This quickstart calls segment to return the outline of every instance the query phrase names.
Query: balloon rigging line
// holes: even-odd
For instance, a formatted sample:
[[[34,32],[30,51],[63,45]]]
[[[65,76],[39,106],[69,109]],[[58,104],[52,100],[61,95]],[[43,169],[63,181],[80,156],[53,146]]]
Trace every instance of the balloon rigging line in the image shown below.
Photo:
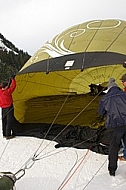
[[[80,145],[88,141],[89,140],[90,140],[97,136],[97,134],[93,136],[88,138],[87,139],[82,141],[82,142],[77,143],[67,148],[66,148],[63,150],[58,151],[51,154],[48,153],[50,153],[56,150],[56,149],[47,153],[36,159],[34,159],[35,161],[43,159],[48,157],[53,156],[59,153],[69,150],[70,148],[74,148],[78,145]],[[98,142],[98,144],[99,144],[99,143]],[[48,154],[50,155],[47,155]]]
[[[57,135],[54,139],[56,139],[58,135],[59,136],[59,134]],[[39,160],[39,159],[35,159],[34,161]],[[70,124],[73,120],[67,126],[70,125]],[[60,132],[60,135],[62,131]],[[99,94],[102,93],[100,92]],[[53,156],[54,154],[52,154]],[[48,157],[47,155],[46,157]],[[32,157],[31,159],[33,159]],[[42,159],[41,157],[40,159]],[[63,131],[64,131],[66,128]],[[38,156],[39,154],[37,155]],[[51,156],[51,155],[48,155]],[[76,146],[74,145],[74,146]],[[43,157],[43,158],[45,158]],[[94,98],[95,99],[95,98]],[[92,101],[91,102],[92,102]],[[81,112],[82,113],[82,112]],[[80,115],[80,114],[79,114]],[[75,117],[76,118],[76,117]],[[65,151],[66,151],[66,150]],[[41,152],[40,152],[41,153]],[[58,152],[59,153],[59,152]],[[57,154],[57,153],[56,153]]]
[[[69,81],[72,81],[70,79],[66,77],[61,74],[59,74],[59,73],[55,71],[54,73],[59,76]],[[54,87],[58,89],[61,89],[62,91],[62,87],[55,86],[47,84],[40,84],[41,85],[47,86]],[[85,87],[85,85],[78,83],[80,82],[75,82],[74,80],[74,84],[78,85],[82,85],[80,86]],[[36,83],[37,82],[33,82],[33,84],[39,84],[38,82]],[[67,87],[66,89],[68,89]],[[90,72],[89,73],[90,75]],[[83,91],[82,90],[82,92],[83,92]]]
[[[69,81],[70,81],[70,79],[66,77],[64,77],[64,76],[60,74],[55,71],[55,75],[56,74]],[[58,85],[57,87],[52,85],[44,84],[39,83],[42,85],[44,85],[57,88],[61,89],[60,88],[62,89],[62,87],[59,88]],[[77,84],[78,86],[78,84],[82,86],[82,87],[86,87],[78,82],[74,82],[74,84]],[[38,83],[34,82],[31,82],[34,84],[40,84],[37,82]],[[89,70],[88,73],[88,74],[92,77]],[[100,56],[101,55],[97,56],[100,57]],[[95,69],[98,70],[98,68]],[[87,72],[87,69],[86,70]],[[82,78],[83,78],[83,77],[82,76]],[[92,78],[92,79],[93,79],[94,78]],[[66,87],[66,89],[67,89],[67,88]],[[82,90],[82,92],[83,92],[83,91]]]
[[[19,104],[23,99],[25,97],[29,94],[30,94],[34,87],[34,85],[32,85],[32,89],[31,87],[29,91],[27,91],[27,94],[26,92],[20,101],[19,100],[16,106],[15,107],[15,108],[19,108],[17,107]],[[41,76],[39,80],[41,83],[42,79]],[[19,119],[19,120],[20,121],[22,118]],[[28,81],[27,80],[27,82],[28,82]],[[35,84],[35,83],[34,82],[34,84]],[[14,108],[13,107],[13,109],[14,109]]]
[[[53,87],[57,88],[62,90],[62,87],[58,88],[60,87],[46,84],[40,84],[41,85]],[[70,79],[66,77],[65,77],[62,75],[56,72],[54,73],[59,76],[60,76],[65,79],[69,81],[70,81]],[[74,84],[78,85],[82,85],[80,86],[85,87],[85,85],[83,85],[78,82],[75,82],[74,80]],[[93,78],[91,74],[90,75],[90,71],[87,71],[87,68],[86,70],[88,75],[89,74],[92,78],[93,81]],[[38,82],[31,82],[34,84],[39,84]],[[94,68],[97,70],[98,70],[98,68]],[[86,82],[91,83],[89,81]],[[85,78],[84,80],[86,80]],[[68,89],[67,87],[66,89]],[[83,77],[82,76],[82,78],[83,78]],[[32,89],[31,88],[31,90],[32,90]],[[82,92],[83,92],[83,91],[82,90]],[[25,95],[24,96],[25,98]],[[22,97],[22,99],[23,99],[23,98]]]
[[[28,81],[29,83],[38,84],[42,85],[43,86],[53,87],[59,89],[63,90],[62,89],[62,87],[51,85],[37,82],[34,82]],[[59,76],[60,76],[64,79],[69,80],[67,81],[72,81],[70,79],[60,74],[55,71],[54,73]],[[78,85],[79,84],[80,85],[79,81],[77,84],[77,82],[73,82]],[[86,87],[85,86],[81,84],[82,87]],[[32,89],[30,91],[34,88],[32,86]],[[68,88],[65,89],[68,90]],[[26,93],[29,94],[29,93],[30,92]],[[25,95],[24,96],[25,98]],[[22,99],[23,99],[23,98],[22,97]]]
[[[99,29],[100,28],[98,28],[92,37],[85,50],[83,54],[82,64],[81,71],[83,71],[84,70],[84,66],[86,58],[86,57],[85,53],[93,40]],[[103,21],[101,22],[99,27],[102,25]]]
[[[10,141],[10,139],[6,144],[2,153],[0,157],[0,161],[5,152]]]
[[[73,119],[72,122],[71,122],[67,125],[63,131],[62,130],[58,136],[55,136],[57,137],[52,140],[55,140],[61,133],[62,132],[76,119]],[[32,89],[31,87],[31,90],[27,92],[28,95],[28,92],[29,94]],[[82,111],[76,118],[84,111],[83,109]],[[95,97],[93,100],[94,102]],[[26,94],[24,95],[25,97],[26,95]],[[14,109],[13,107],[12,109]],[[10,109],[9,111],[11,111]],[[96,95],[96,97],[97,97],[97,96]],[[67,98],[68,98],[68,97],[67,96]],[[21,101],[21,100],[20,99],[20,101]],[[91,100],[91,102],[92,102],[92,101]],[[19,103],[19,102],[18,101],[18,103]],[[90,105],[90,104],[89,103],[89,105]],[[88,108],[88,105],[87,106]],[[5,117],[5,116],[4,115],[4,117]],[[52,126],[52,125],[51,124],[51,126]]]
[[[84,190],[87,188],[87,187],[92,181],[96,176],[101,169],[104,165],[106,162],[108,158],[106,159],[105,160],[102,164],[98,169],[96,172],[85,186],[83,189]]]
[[[102,91],[100,91],[87,105],[72,119],[60,133],[52,140],[54,140],[65,130],[66,130],[67,127],[74,121],[76,121],[74,120],[78,118],[77,117],[81,115],[86,108],[97,98]]]
[[[46,155],[44,158],[44,154],[42,158],[41,157],[37,159],[34,159],[33,156],[28,159],[25,163],[14,175],[15,175],[17,179],[17,180],[21,178],[25,174],[25,170],[28,169],[30,169],[33,165],[35,162],[36,161],[43,159],[48,157],[53,156],[60,153],[65,151],[73,147],[81,144],[95,137],[96,136],[98,135],[95,135],[83,141],[72,146],[60,151],[54,153],[49,155]],[[53,152],[51,151],[47,153]],[[19,177],[16,176],[20,175]],[[8,140],[8,142],[7,145],[9,142]]]
[[[35,158],[38,156],[37,153],[37,152],[41,146],[43,144],[44,140],[50,131],[54,123],[59,115],[67,100],[69,96],[69,94],[64,101],[57,114],[56,115],[56,116],[50,126],[48,130],[45,135],[43,140],[36,151],[34,155],[34,159]],[[46,147],[42,150],[43,151]],[[41,153],[41,152],[40,151],[40,153]]]
[[[126,25],[122,30],[115,38],[112,42],[108,47],[107,49],[106,47],[106,51],[109,49],[118,38],[125,29],[126,27]]]
[[[111,45],[114,43],[114,41],[118,38],[119,35],[123,32],[121,31],[120,33],[107,49],[105,51],[110,48]],[[62,76],[64,78],[70,81],[70,79],[67,78],[67,77],[65,77],[56,72],[55,72],[57,75]],[[83,62],[85,61],[85,52],[84,52],[84,59]],[[46,84],[42,84],[42,85],[50,86]],[[96,59],[96,57],[100,57],[100,55],[96,56],[95,59]],[[36,82],[33,82],[34,84],[38,84]],[[74,83],[78,84],[77,82],[74,82]],[[55,88],[59,88],[59,87],[56,87],[54,86]],[[126,29],[124,28],[123,30]],[[91,40],[90,42],[93,41]],[[52,87],[52,85],[50,85]],[[95,33],[96,36],[96,33]],[[81,84],[83,86],[83,85]],[[97,30],[98,31],[98,30]],[[87,49],[87,48],[86,49]],[[80,84],[79,84],[80,85]],[[62,88],[62,87],[61,88]],[[83,91],[82,91],[83,92]]]
[[[60,132],[52,141],[56,139],[69,125],[83,112],[94,100],[101,92],[87,105],[74,119]],[[38,156],[41,152],[37,155]],[[50,144],[50,143],[49,142],[49,144]],[[35,156],[35,158],[36,158],[36,157]]]
[[[68,78],[61,75],[59,73],[55,72],[57,75],[62,76],[65,79],[70,81],[70,79],[68,79]],[[51,86],[52,87],[54,85],[42,84],[42,85]],[[38,82],[36,83],[36,82],[33,82],[33,84],[38,84]],[[80,85],[80,83],[74,82],[75,84],[79,84]],[[85,87],[84,85],[81,84],[82,87]],[[55,88],[59,88],[59,87],[54,86]],[[100,55],[98,57],[100,57]],[[111,42],[114,43],[114,42]],[[62,89],[62,86],[61,89]],[[112,45],[112,44],[111,45]],[[84,53],[85,54],[85,53]],[[97,69],[97,68],[96,68]],[[90,74],[90,73],[89,73]],[[90,75],[91,76],[91,75]],[[83,92],[83,91],[82,92]]]
[[[98,135],[95,135],[87,139],[86,140],[76,144],[71,147],[69,147],[65,149],[54,153],[49,155],[47,155],[44,157],[37,159],[33,159],[33,157],[30,157],[25,163],[15,174],[16,175],[14,176],[19,175],[21,176],[17,178],[19,179],[25,174],[25,170],[28,169],[30,169],[33,165],[35,162],[36,161],[43,159],[48,157],[53,156],[60,153],[70,149],[71,148],[75,146],[83,143],[95,137],[96,136]],[[51,151],[47,153],[53,152]],[[80,159],[77,161],[78,162]]]
[[[82,158],[78,160],[76,164],[79,162],[79,160],[81,160],[81,162],[79,163],[79,165],[75,168],[75,166],[72,168],[72,171],[75,168],[75,170],[73,172],[69,177],[67,180],[65,180],[63,184],[60,185],[60,187],[58,188],[58,190],[62,190],[67,184],[70,180],[77,171],[83,162],[88,154],[90,149],[87,150],[86,154]],[[81,159],[82,159],[82,160]]]
[[[56,62],[53,66],[53,67],[49,69],[49,57],[47,60],[47,69],[48,67],[47,71],[47,75],[51,70],[53,68],[54,69],[56,65],[56,64],[60,64],[60,62],[61,62],[63,58],[61,58],[59,62]],[[87,47],[86,46],[86,50],[87,50],[94,37],[99,29],[99,28],[97,30],[90,41]],[[68,48],[68,51],[74,39],[74,35]],[[81,71],[83,70],[83,66],[85,55],[84,58],[83,59]],[[79,24],[76,30],[77,31],[80,25],[81,24]],[[103,21],[102,21],[99,27],[101,26],[101,25]],[[85,52],[83,53],[85,54]]]
[[[41,159],[41,157],[37,159],[35,159],[32,157],[27,161],[29,162],[31,160],[36,161],[47,157],[50,156],[51,156],[60,152],[63,152],[61,151],[58,152],[51,155],[46,156],[46,157],[42,157]],[[25,169],[29,169],[30,168],[26,165],[29,163],[25,164]],[[54,138],[55,140],[59,135],[59,134]],[[82,141],[81,143],[77,143],[79,144],[83,143]],[[42,151],[37,155],[38,156]],[[63,129],[63,132],[65,129],[67,128]],[[30,167],[34,164],[32,162],[32,165]],[[61,135],[62,130],[60,133]],[[101,93],[100,91],[99,95]],[[74,144],[73,148],[75,146]],[[95,98],[94,97],[94,99],[95,99]],[[82,113],[82,112],[81,111],[81,113]],[[79,113],[79,115],[80,115],[80,114]],[[72,119],[72,121],[73,121],[73,120]],[[71,123],[71,122],[70,121],[70,123]],[[67,124],[67,126],[68,126],[68,125]],[[87,138],[87,140],[88,140],[88,139]],[[85,140],[85,142],[86,142],[86,141]],[[49,144],[50,144],[50,143],[49,142]],[[66,150],[65,149],[65,151],[66,151]]]
[[[79,113],[80,114],[77,114],[75,118],[72,120],[70,120],[72,121],[68,123],[64,128],[65,129],[63,129],[50,141],[43,150],[38,153],[38,154],[33,156],[32,158],[33,160],[37,160],[40,158],[37,158],[45,148],[47,148],[52,142],[52,141],[56,141],[55,140],[63,131],[67,129],[67,128],[79,115],[92,103],[102,91],[98,93],[87,105],[87,106],[84,107]],[[40,148],[40,147],[39,146],[39,148]],[[37,150],[38,152],[38,149]],[[35,153],[36,153],[36,152],[35,151]]]
[[[50,153],[56,150],[56,149],[47,153],[47,154],[41,155],[44,157],[36,158],[34,160],[33,156],[26,160],[28,161],[24,162],[26,163],[22,165],[22,167],[15,173],[19,173],[18,172],[23,170],[24,172],[26,168],[27,169],[30,169],[33,165],[35,162],[36,161],[38,161],[48,157],[53,156],[60,153],[68,150],[75,147],[76,146],[86,142],[86,141],[90,140],[95,137],[97,136],[97,134],[93,136],[89,138],[88,138],[85,140],[79,143],[75,144],[72,146],[59,151],[55,152],[51,154],[47,155],[49,153]]]
[[[88,105],[84,107],[79,113],[80,114],[76,114],[78,115],[72,120],[71,121],[67,126],[66,124],[66,126],[61,132],[60,131],[58,135],[54,137],[51,141],[46,147],[47,148],[51,143],[53,141],[65,130],[66,130],[66,128],[79,116],[91,103],[98,97],[96,96],[100,96],[98,95],[103,91],[101,91],[91,100],[93,101],[91,101],[87,104]],[[40,154],[45,148],[38,154],[36,154],[38,155],[32,158],[33,160],[37,160],[40,158],[37,158]],[[74,146],[75,146],[75,145],[74,144]],[[38,150],[38,149],[37,148],[37,150]]]
[[[103,22],[104,21],[102,21],[94,34],[91,39],[85,50],[85,52],[86,52],[94,38],[99,30],[99,29],[101,26]]]
[[[27,94],[31,92],[29,91],[28,91]],[[76,84],[80,84],[78,83],[80,82],[76,83]],[[26,95],[25,93],[24,98]],[[57,73],[56,73],[56,74],[60,75]],[[84,87],[83,84],[82,87]],[[62,76],[61,74],[60,76]],[[65,78],[64,76],[63,78]],[[18,103],[20,103],[19,101]],[[45,85],[46,85],[46,84],[45,83]],[[31,89],[32,91],[32,88]],[[20,99],[20,101],[21,101],[21,100]]]
[[[10,109],[7,113],[3,115],[1,119],[2,119],[11,111],[13,111],[11,110],[15,108],[14,107]],[[0,160],[3,155],[7,147],[9,142],[11,141],[9,140],[5,147],[5,148],[0,158]],[[30,94],[31,90],[33,90],[33,86],[30,91],[27,92],[28,95],[29,92]],[[20,101],[17,103],[20,103],[21,99]],[[24,95],[25,97],[26,95],[26,94]]]
[[[40,158],[42,157],[38,158],[37,157],[43,152],[41,151],[46,150],[45,149],[46,148],[52,143],[52,141],[53,141],[67,128],[70,124],[71,123],[74,121],[72,119],[72,122],[69,123],[59,134],[52,139],[51,142],[46,145],[46,147],[44,147],[44,149],[40,151],[37,155],[37,152],[40,148],[43,142],[44,141],[42,141],[37,149],[34,154],[35,155],[31,157],[25,162],[27,163],[32,160],[33,162],[37,160],[39,160],[45,158],[45,157]],[[89,138],[84,141],[80,142],[82,143],[76,143],[78,144],[71,146],[73,147],[77,145],[81,144],[89,140],[90,139],[94,138],[94,137],[98,135],[94,135],[93,137]],[[94,100],[101,92],[98,92],[100,93],[96,96],[95,97],[90,103],[89,101],[89,104],[85,107],[86,108],[81,111],[81,114],[83,110],[84,111]],[[55,154],[56,154],[58,153],[54,153],[54,154],[46,156],[46,157],[51,156]],[[79,113],[74,120],[78,117],[77,116],[81,115]],[[24,165],[26,165],[25,163]]]
[[[57,138],[70,124],[84,111],[94,100],[101,92],[87,105],[72,121],[58,134],[51,142]],[[25,164],[25,168],[23,169],[27,169],[31,167],[34,163],[34,161],[39,160],[35,158],[37,157],[33,158],[35,157],[30,157],[30,158]],[[33,161],[29,164],[31,164],[28,168],[28,165],[30,161]],[[42,151],[37,155],[38,157],[39,155]],[[49,147],[50,142],[48,145]],[[16,173],[18,173],[17,171]],[[46,147],[47,147],[47,146],[46,145]]]
[[[66,128],[62,130],[53,140],[55,140],[67,127],[80,115],[90,104],[91,103],[94,101],[94,100],[101,92],[86,106],[73,120],[65,127]],[[53,123],[51,126],[52,128]],[[28,91],[28,93],[29,93],[29,92]],[[57,118],[57,117],[56,116],[56,118]],[[50,130],[50,129],[49,128],[49,130]],[[47,134],[46,133],[46,135],[47,135]],[[37,148],[37,150],[38,150],[38,149]],[[41,152],[40,151],[40,153],[41,153]],[[38,156],[38,155],[37,154],[37,156]]]
[[[72,171],[76,165],[78,161],[78,155],[76,151],[76,153],[77,157],[74,164],[73,165],[68,172],[64,179],[60,185],[58,189],[59,190],[60,186],[61,188],[62,186],[69,176]]]
[[[84,53],[82,54],[84,54],[83,58],[81,71],[85,70],[84,69],[85,58],[86,59],[85,53],[92,41],[99,29],[98,27],[98,29],[95,33],[93,37],[90,41],[90,42],[87,46]],[[109,48],[106,48],[105,52],[109,49],[118,38],[125,29],[126,27],[126,25],[122,30],[115,38],[108,47]],[[100,53],[97,57],[97,58],[101,56]],[[102,21],[99,27],[100,27],[103,21]],[[96,60],[96,57],[95,58]]]
[[[61,57],[60,61],[55,63],[52,68],[50,68],[49,67],[49,61],[50,59],[48,57],[47,62],[47,70],[46,74],[50,74],[49,73],[53,67],[53,69],[54,69],[56,65],[56,64],[60,64],[60,63],[62,59]],[[68,48],[66,49],[69,50],[72,43],[74,39],[74,36],[73,36]],[[75,32],[76,33],[80,25],[79,23],[78,25]]]
[[[69,50],[71,46],[74,39],[74,36],[73,36],[70,44],[69,45],[68,50]],[[76,33],[80,25],[79,23],[76,29],[76,32],[74,33]]]
[[[68,95],[64,101],[59,111],[54,119],[52,124],[50,126],[47,132],[44,137],[44,138],[38,147],[34,154],[31,158],[32,160],[36,160],[35,159],[45,148],[46,150],[46,145],[44,148],[41,152],[37,154],[38,151],[42,145],[44,141],[44,140],[48,134],[52,127],[54,123],[62,109],[64,105],[67,100],[69,95]],[[26,162],[28,162],[27,160]],[[48,146],[49,146],[49,145],[48,144]],[[28,160],[29,160],[29,159],[28,158]]]
[[[46,147],[46,148],[53,142],[51,141],[55,141],[55,140],[62,132],[66,130],[71,123],[82,113],[83,113],[84,110],[94,101],[101,92],[99,92],[98,95],[95,96],[87,105],[88,106],[85,106],[74,118],[70,121],[72,122],[70,122],[57,134],[50,142]],[[40,154],[42,152],[41,150]],[[37,157],[39,155],[38,153]],[[35,158],[36,158],[36,157],[35,156]]]

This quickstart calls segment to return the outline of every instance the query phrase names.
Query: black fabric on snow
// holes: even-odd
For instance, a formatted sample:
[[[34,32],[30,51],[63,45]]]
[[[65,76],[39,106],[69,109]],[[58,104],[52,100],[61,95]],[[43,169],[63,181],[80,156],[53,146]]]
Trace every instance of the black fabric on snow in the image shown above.
[[[74,126],[68,126],[59,136],[58,134],[67,126],[60,125],[56,125],[56,124],[51,127],[51,129],[47,135],[50,125],[46,124],[37,123],[31,124],[23,124],[16,122],[17,134],[15,135],[20,136],[29,136],[38,138],[42,139],[46,137],[47,140],[52,140],[57,136],[56,140],[54,141],[58,143],[55,146],[55,148],[64,147],[72,147],[80,149],[89,149],[95,152],[103,154],[108,154],[108,148],[109,142],[106,128],[104,127],[100,127],[97,129],[93,129],[89,127],[84,127],[78,126],[72,127]]]

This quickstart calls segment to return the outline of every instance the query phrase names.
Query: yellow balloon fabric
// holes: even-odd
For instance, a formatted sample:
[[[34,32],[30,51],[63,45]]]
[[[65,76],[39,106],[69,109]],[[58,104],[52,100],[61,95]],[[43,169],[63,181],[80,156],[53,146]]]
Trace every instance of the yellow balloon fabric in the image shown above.
[[[15,117],[20,123],[41,123],[70,125],[89,126],[94,127],[94,124],[98,122],[98,117],[97,108],[99,99],[99,95],[93,96],[90,93],[90,84],[100,84],[105,87],[111,77],[115,78],[117,84],[122,88],[120,78],[126,71],[123,64],[126,60],[126,22],[119,20],[94,20],[74,26],[64,31],[49,41],[36,52],[21,69],[16,77],[17,86],[15,92],[13,93]]]

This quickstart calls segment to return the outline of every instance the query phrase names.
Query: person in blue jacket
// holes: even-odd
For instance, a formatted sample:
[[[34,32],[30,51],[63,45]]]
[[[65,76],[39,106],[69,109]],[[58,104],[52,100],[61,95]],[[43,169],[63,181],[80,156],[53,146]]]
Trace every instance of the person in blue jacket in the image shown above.
[[[121,139],[123,139],[124,145],[125,147],[126,145],[126,92],[119,88],[115,82],[115,80],[114,78],[110,78],[108,85],[108,92],[100,99],[99,104],[98,111],[101,116],[105,115],[105,125],[108,131],[108,133],[110,136],[109,152],[108,159],[108,167],[109,173],[111,176],[115,176],[115,172],[118,166],[117,167],[118,156],[118,152],[120,148],[121,143]]]
[[[123,155],[122,156],[118,156],[119,159],[123,161],[126,161],[126,147],[124,146],[123,139],[122,139],[123,153]],[[123,91],[126,92],[126,74],[122,75],[123,76],[119,79],[122,81],[122,85],[124,86]]]

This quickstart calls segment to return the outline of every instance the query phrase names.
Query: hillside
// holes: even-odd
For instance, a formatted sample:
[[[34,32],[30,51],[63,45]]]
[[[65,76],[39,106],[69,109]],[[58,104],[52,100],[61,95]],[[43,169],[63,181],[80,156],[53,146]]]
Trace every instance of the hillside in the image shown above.
[[[24,50],[19,50],[13,43],[8,40],[0,33],[0,81],[5,79],[8,80],[12,74],[16,74],[26,62],[31,56],[26,52],[22,51]]]

